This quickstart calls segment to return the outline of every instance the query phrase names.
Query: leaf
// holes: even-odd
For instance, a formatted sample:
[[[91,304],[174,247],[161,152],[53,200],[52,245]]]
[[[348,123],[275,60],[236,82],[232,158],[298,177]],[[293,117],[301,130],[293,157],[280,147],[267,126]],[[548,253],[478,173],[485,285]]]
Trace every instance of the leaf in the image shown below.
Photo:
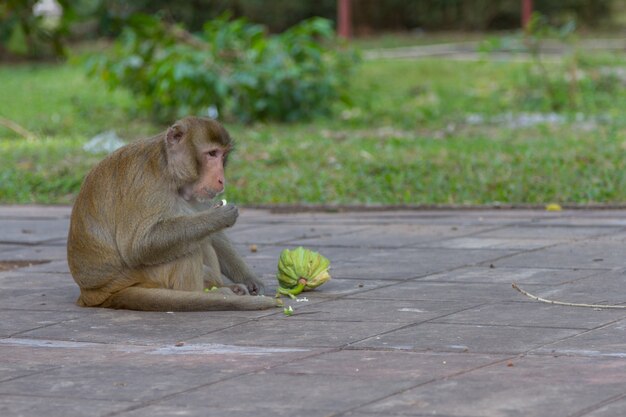
[[[323,41],[333,36],[332,24],[326,20],[317,18],[302,22],[280,35],[268,35],[264,28],[241,19],[231,20],[228,14],[203,24],[202,38],[209,46],[200,50],[183,42],[188,38],[183,27],[170,28],[153,16],[134,15],[116,42],[113,55],[102,57],[99,65],[88,65],[89,70],[107,80],[110,86],[125,88],[133,92],[139,102],[158,119],[189,113],[204,113],[208,106],[215,105],[223,117],[233,117],[244,122],[259,120],[297,121],[328,113],[335,103],[346,97],[351,73],[356,62],[355,55],[334,49]]]

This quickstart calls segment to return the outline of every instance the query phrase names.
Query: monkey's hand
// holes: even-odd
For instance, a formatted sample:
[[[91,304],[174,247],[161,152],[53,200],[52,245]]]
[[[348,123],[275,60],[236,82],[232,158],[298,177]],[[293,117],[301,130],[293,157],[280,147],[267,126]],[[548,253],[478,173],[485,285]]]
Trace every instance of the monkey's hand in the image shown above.
[[[251,278],[253,279],[249,279],[246,283],[246,286],[251,296],[252,295],[263,295],[265,292],[265,287],[263,283],[259,280],[255,278]]]
[[[225,205],[219,206],[211,208],[210,213],[212,220],[221,228],[226,228],[230,227],[234,225],[238,217],[238,209],[235,205],[231,204],[227,204]]]
[[[235,293],[237,295],[248,295],[250,294],[247,288],[242,284],[234,284],[228,287],[233,291],[231,292]]]

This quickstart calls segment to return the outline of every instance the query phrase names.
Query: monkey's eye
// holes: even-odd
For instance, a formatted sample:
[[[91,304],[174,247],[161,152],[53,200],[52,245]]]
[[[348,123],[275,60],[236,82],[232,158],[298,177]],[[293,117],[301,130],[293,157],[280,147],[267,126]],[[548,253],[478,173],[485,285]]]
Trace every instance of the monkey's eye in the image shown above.
[[[212,151],[208,151],[206,154],[211,157],[216,157],[218,153],[218,151],[216,150],[210,150]]]

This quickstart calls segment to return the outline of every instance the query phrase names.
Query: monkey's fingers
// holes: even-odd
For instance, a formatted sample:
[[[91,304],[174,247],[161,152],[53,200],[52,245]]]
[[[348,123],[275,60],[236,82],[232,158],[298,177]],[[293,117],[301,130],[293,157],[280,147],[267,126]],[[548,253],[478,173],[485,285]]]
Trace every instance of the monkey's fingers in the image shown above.
[[[231,286],[230,287],[230,288],[234,294],[239,295],[251,295],[245,285],[241,284],[235,284]]]
[[[254,282],[249,284],[248,285],[248,289],[251,295],[262,295],[265,293],[265,289],[263,284],[261,283]]]

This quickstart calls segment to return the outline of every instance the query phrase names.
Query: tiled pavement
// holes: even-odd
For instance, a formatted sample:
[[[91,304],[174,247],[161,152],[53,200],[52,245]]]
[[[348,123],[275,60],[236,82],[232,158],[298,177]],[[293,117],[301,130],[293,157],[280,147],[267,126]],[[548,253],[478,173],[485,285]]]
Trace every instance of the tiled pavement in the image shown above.
[[[78,294],[64,259],[69,207],[0,207],[0,329],[0,331],[0,416],[121,416],[290,416],[294,417],[329,416],[391,417],[398,416],[489,417],[617,417],[626,415],[626,310],[600,310],[543,304],[528,299],[510,288],[513,281],[536,295],[568,302],[626,304],[626,210],[533,211],[396,211],[329,213],[273,214],[267,211],[244,209],[230,235],[272,292],[278,255],[283,248],[301,245],[318,250],[331,259],[333,279],[316,291],[305,294],[309,302],[291,302],[296,314],[288,318],[278,310],[255,312],[156,313],[79,308],[73,304]]]

